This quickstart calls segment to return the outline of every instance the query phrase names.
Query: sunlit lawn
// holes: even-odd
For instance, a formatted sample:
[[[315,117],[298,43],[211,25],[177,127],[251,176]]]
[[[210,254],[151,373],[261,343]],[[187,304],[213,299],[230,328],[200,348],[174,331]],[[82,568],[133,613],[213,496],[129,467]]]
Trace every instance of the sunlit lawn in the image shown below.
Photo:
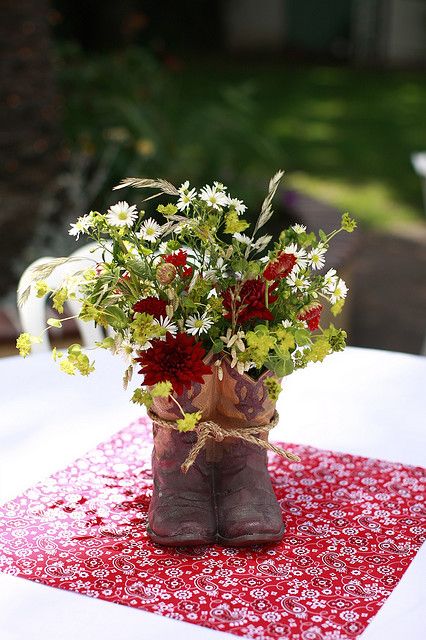
[[[258,106],[258,121],[265,134],[278,139],[282,152],[281,164],[287,171],[288,184],[302,189],[351,212],[370,225],[384,227],[398,223],[424,219],[420,183],[411,166],[410,157],[411,151],[426,150],[426,79],[420,72],[372,71],[330,67],[290,68],[282,65],[249,67],[231,65],[224,68],[216,63],[208,67],[194,64],[186,68],[181,75],[182,90],[192,102],[214,95],[223,85],[245,81],[252,82]]]

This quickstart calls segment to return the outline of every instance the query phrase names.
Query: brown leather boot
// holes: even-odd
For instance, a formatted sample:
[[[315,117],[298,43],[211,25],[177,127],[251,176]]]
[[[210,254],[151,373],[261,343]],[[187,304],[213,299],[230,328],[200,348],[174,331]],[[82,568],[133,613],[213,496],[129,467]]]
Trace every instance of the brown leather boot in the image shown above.
[[[255,445],[236,438],[230,438],[215,447],[218,451],[214,474],[215,500],[218,525],[217,539],[220,544],[232,546],[243,546],[276,542],[282,539],[285,528],[282,518],[282,514],[273,489],[267,466],[267,452]],[[269,423],[275,411],[275,405],[269,398],[263,382],[268,373],[263,376],[257,381],[245,374],[241,375],[235,369],[231,369],[229,362],[224,361],[222,366],[224,374],[216,402],[216,420],[222,425],[232,427],[254,426]]]
[[[213,465],[206,460],[206,454],[203,450],[186,474],[182,472],[181,467],[196,440],[195,432],[181,433],[173,429],[160,426],[154,423],[153,427],[154,439],[154,447],[152,457],[153,493],[148,512],[148,534],[154,542],[170,546],[212,544],[216,539],[216,519],[214,503],[212,477]],[[204,418],[208,418],[213,395],[210,388],[209,379],[214,376],[206,376],[206,384],[194,384],[190,391],[183,394],[177,398],[185,411],[192,412],[202,409]],[[159,417],[171,421],[181,416],[176,404],[169,400],[161,398],[156,398],[152,407]]]

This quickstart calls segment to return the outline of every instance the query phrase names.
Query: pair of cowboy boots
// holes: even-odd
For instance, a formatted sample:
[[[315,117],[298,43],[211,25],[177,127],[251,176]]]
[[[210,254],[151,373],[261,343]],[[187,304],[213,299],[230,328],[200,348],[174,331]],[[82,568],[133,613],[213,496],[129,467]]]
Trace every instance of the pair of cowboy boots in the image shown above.
[[[215,544],[238,546],[276,542],[283,538],[284,528],[281,512],[273,490],[267,466],[267,455],[264,449],[238,438],[225,438],[221,443],[210,439],[186,474],[180,468],[198,437],[195,432],[180,433],[174,429],[160,426],[153,421],[154,447],[152,456],[153,492],[148,514],[148,534],[154,542],[169,546]],[[215,372],[210,376],[206,376],[204,385],[197,384],[177,398],[185,412],[202,411],[203,420],[212,420],[224,428],[238,428],[268,424],[276,408],[269,398],[264,383],[266,374],[257,381],[231,368],[228,361],[223,361],[223,380],[219,380]],[[168,399],[156,398],[152,409],[161,419],[172,420],[180,417],[176,404]]]

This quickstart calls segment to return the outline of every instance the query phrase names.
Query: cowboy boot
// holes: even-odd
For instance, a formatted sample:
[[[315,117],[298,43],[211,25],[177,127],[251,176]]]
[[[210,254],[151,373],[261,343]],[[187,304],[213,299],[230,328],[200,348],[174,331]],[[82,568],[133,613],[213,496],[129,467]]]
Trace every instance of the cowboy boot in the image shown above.
[[[174,429],[158,425],[153,421],[154,446],[152,455],[153,495],[149,506],[147,531],[152,541],[169,546],[212,544],[216,538],[216,519],[214,507],[212,484],[213,465],[206,460],[206,452],[202,451],[186,474],[180,469],[197,437],[194,432],[181,433]],[[202,409],[203,417],[208,418],[213,395],[210,388],[210,381],[213,376],[206,376],[204,385],[196,384],[176,398],[185,411],[191,413]],[[152,409],[161,419],[172,420],[181,417],[179,410],[173,400],[155,397]]]
[[[281,510],[272,487],[267,465],[267,454],[265,449],[238,438],[227,438],[220,445],[220,453],[215,466],[214,476],[215,498],[218,527],[217,539],[222,545],[239,546],[276,542],[282,539],[285,530]],[[236,369],[231,369],[229,361],[222,360],[223,379],[219,384],[220,390],[217,396],[215,420],[225,428],[240,428],[268,424],[274,415],[275,405],[269,398],[264,383],[265,378],[272,374],[266,373],[257,381],[252,379],[246,374],[239,374]]]

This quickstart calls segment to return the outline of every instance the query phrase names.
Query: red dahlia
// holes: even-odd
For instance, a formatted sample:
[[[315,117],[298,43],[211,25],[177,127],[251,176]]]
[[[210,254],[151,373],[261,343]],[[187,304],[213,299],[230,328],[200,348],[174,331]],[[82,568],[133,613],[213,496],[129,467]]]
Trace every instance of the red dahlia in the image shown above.
[[[270,281],[278,279],[282,279],[289,275],[297,261],[296,256],[293,254],[282,252],[280,252],[275,260],[269,262],[264,271],[263,275],[265,279]]]
[[[266,283],[259,279],[252,279],[246,281],[241,287],[236,305],[236,323],[243,324],[254,318],[269,320],[273,320],[273,316],[265,304],[265,291]],[[235,291],[235,286],[231,286],[225,292],[223,298],[223,305],[227,312],[224,316],[226,320],[232,321],[232,309],[233,295]],[[271,291],[277,285],[273,284],[269,289],[268,294],[268,305],[272,304],[277,300],[277,296],[273,295]]]
[[[165,340],[155,339],[151,341],[151,347],[145,351],[136,359],[143,367],[139,372],[144,375],[144,385],[151,386],[163,381],[170,381],[176,394],[181,394],[185,388],[190,388],[192,383],[196,382],[203,383],[203,376],[213,373],[211,367],[202,362],[206,353],[200,342],[196,341],[194,337],[183,333],[178,333],[175,337],[168,332]]]
[[[172,264],[176,267],[182,266],[182,267],[186,265],[187,256],[187,252],[184,251],[180,249],[180,250],[174,253],[167,255],[164,256],[165,263],[166,262]]]
[[[166,318],[166,302],[158,298],[153,296],[149,296],[139,301],[133,305],[133,311],[140,313],[145,313],[149,314],[153,316],[158,320],[161,316]]]
[[[322,305],[318,303],[314,306],[298,315],[298,319],[306,322],[310,331],[314,331],[318,329],[322,310]]]

